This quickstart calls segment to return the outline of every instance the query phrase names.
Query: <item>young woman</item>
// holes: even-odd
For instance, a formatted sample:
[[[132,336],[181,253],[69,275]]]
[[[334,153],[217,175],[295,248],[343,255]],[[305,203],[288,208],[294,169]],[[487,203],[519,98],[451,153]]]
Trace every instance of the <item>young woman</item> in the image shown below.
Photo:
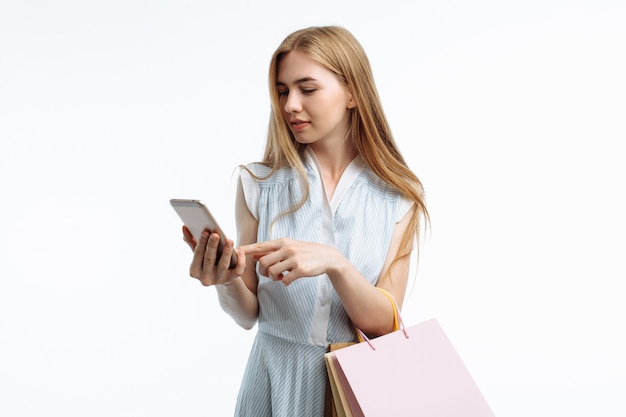
[[[407,166],[394,142],[380,102],[366,54],[351,33],[341,27],[312,27],[292,33],[278,47],[271,61],[269,75],[272,109],[265,153],[262,161],[242,167],[236,201],[236,219],[239,248],[229,240],[216,266],[218,235],[205,232],[197,243],[187,229],[183,228],[184,237],[194,252],[189,274],[205,285],[215,285],[222,308],[242,327],[249,329],[258,323],[258,330],[240,390],[236,410],[236,416],[323,416],[326,381],[325,354],[330,343],[356,341],[355,326],[372,336],[389,333],[393,326],[393,307],[377,286],[390,292],[401,306],[408,280],[410,256],[421,225],[428,219],[421,182]],[[237,251],[240,260],[235,268],[227,269],[232,251]]]

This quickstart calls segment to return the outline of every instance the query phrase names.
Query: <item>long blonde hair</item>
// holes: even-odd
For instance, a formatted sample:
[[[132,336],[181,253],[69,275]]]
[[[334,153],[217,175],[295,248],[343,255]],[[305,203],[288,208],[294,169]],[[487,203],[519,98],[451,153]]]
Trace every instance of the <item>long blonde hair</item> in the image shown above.
[[[289,212],[294,211],[301,207],[308,197],[309,189],[302,160],[302,156],[306,146],[296,141],[282,115],[280,100],[276,86],[280,61],[289,52],[298,51],[332,72],[340,83],[348,88],[357,106],[351,110],[349,138],[362,158],[380,178],[396,189],[406,198],[414,202],[411,220],[393,262],[410,255],[414,241],[419,238],[421,219],[428,225],[429,218],[422,183],[407,165],[395,143],[381,104],[368,58],[360,43],[347,29],[335,26],[302,28],[287,36],[273,54],[269,69],[269,85],[271,100],[271,110],[267,140],[262,163],[272,168],[272,173],[282,167],[291,167],[299,171],[304,193],[304,199]]]

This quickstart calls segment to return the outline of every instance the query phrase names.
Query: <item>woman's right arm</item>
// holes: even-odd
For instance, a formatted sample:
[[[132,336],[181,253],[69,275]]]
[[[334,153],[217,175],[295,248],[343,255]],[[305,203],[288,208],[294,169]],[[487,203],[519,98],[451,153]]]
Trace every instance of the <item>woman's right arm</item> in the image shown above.
[[[194,255],[190,269],[190,275],[200,280],[204,286],[215,286],[222,309],[234,319],[243,328],[250,329],[254,326],[258,317],[257,282],[255,263],[250,256],[246,256],[242,251],[237,250],[238,258],[237,266],[232,269],[228,268],[232,252],[236,250],[232,240],[227,239],[222,255],[217,265],[215,265],[219,237],[216,233],[210,234],[205,231],[196,245],[188,230],[183,229],[185,240],[194,251]],[[239,180],[236,199],[236,220],[239,246],[256,242],[258,223],[249,211],[244,198],[241,180]]]

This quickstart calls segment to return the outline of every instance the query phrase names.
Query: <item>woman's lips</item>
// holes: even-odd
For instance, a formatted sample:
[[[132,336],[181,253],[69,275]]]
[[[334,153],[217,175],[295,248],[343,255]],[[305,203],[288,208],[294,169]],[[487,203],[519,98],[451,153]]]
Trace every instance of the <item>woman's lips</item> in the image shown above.
[[[297,119],[295,119],[290,121],[290,124],[293,130],[301,130],[303,129],[311,123],[309,122]]]

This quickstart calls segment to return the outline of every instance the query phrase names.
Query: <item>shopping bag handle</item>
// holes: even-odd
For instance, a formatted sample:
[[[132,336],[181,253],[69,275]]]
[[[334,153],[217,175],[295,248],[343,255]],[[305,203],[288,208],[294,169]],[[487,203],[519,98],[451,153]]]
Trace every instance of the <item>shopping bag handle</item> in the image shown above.
[[[394,315],[394,331],[402,330],[405,338],[409,338],[396,301],[392,294],[385,290],[377,287],[390,301],[393,307]],[[370,339],[357,327],[355,327],[359,341],[361,342],[366,341],[372,350],[376,350]]]

